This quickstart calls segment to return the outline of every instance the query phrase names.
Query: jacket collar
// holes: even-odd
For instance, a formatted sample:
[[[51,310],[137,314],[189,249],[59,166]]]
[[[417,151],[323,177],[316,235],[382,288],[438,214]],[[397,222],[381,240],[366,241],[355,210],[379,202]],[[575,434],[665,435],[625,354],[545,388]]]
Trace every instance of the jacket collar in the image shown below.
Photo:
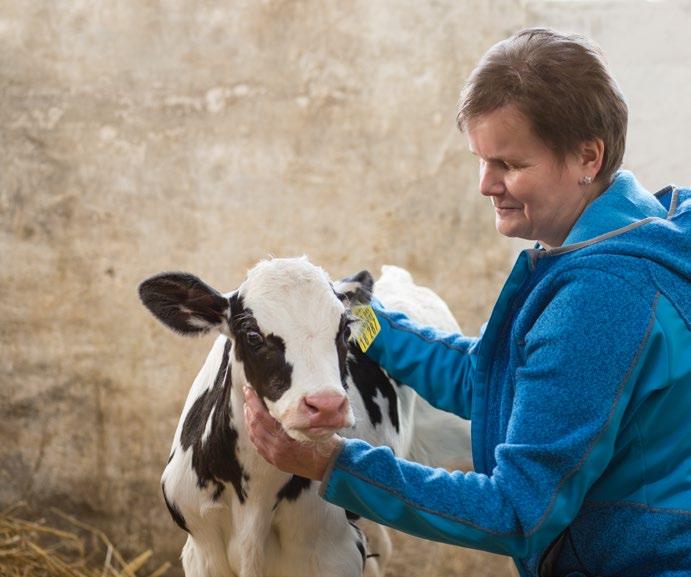
[[[654,195],[647,191],[637,180],[631,172],[622,170],[617,173],[611,185],[598,197],[587,206],[572,228],[564,241],[563,246],[589,241],[627,227],[632,224],[651,217],[666,218],[667,211]]]

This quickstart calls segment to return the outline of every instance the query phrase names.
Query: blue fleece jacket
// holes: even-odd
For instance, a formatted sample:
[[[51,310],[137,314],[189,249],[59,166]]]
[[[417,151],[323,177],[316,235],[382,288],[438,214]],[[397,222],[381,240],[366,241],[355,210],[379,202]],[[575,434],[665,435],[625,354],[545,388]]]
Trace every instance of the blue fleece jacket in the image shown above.
[[[320,487],[324,498],[355,513],[424,538],[511,555],[523,576],[554,575],[609,575],[644,576],[691,575],[691,190],[669,187],[654,196],[643,189],[630,172],[621,171],[609,188],[585,209],[561,247],[549,250],[532,249],[521,252],[479,339],[418,327],[403,315],[374,305],[382,329],[367,353],[397,379],[410,385],[433,405],[472,420],[473,472],[447,472],[398,459],[387,447],[374,448],[359,440],[346,440]]]

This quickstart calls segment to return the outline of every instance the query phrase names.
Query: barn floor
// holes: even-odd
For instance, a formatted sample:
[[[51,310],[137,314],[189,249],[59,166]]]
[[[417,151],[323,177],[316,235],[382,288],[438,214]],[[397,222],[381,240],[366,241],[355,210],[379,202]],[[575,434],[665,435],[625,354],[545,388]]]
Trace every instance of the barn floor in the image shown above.
[[[20,503],[0,513],[0,577],[174,577],[183,573],[177,563],[154,563],[153,551],[148,550],[132,559],[125,560],[103,532],[55,509],[45,512],[39,517],[24,504]],[[518,577],[509,558],[423,540],[391,530],[394,552],[385,577]]]

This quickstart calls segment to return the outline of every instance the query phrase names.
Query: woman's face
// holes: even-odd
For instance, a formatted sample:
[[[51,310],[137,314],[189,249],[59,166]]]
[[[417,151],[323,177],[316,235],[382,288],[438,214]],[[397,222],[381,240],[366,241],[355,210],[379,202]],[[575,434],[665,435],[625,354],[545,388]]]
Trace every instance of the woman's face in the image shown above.
[[[466,129],[470,151],[480,159],[480,192],[491,199],[495,209],[496,227],[502,235],[539,241],[544,247],[555,247],[561,245],[578,217],[587,205],[599,192],[595,183],[589,186],[578,185],[579,178],[589,173],[584,169],[588,161],[587,152],[568,155],[562,164],[556,156],[534,132],[528,119],[513,106],[509,105],[480,116],[470,121]]]

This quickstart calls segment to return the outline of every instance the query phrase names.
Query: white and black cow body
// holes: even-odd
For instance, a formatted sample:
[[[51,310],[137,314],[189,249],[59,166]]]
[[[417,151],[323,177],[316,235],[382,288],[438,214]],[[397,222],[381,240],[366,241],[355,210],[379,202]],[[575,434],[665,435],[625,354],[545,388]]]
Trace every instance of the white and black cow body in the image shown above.
[[[174,521],[189,534],[182,556],[186,577],[339,577],[380,576],[392,549],[384,529],[368,522],[360,520],[318,497],[318,483],[282,472],[263,460],[247,437],[243,415],[243,385],[253,386],[273,416],[291,436],[299,440],[318,440],[338,430],[344,436],[361,438],[375,445],[389,445],[398,456],[406,456],[412,439],[415,396],[411,389],[397,385],[349,339],[353,319],[349,309],[351,301],[367,301],[372,291],[372,277],[366,272],[332,285],[324,271],[303,258],[266,260],[257,265],[237,291],[223,295],[186,273],[163,273],[143,282],[139,290],[145,305],[163,322],[178,332],[196,334],[216,330],[220,332],[188,395],[173,441],[171,456],[162,477],[163,494]],[[449,330],[458,328],[446,305],[434,294],[411,304],[408,311],[420,321],[428,320]],[[405,309],[405,284],[386,282],[386,269],[381,290],[374,293],[387,304],[390,290],[399,310]],[[387,266],[392,275],[408,274]]]

